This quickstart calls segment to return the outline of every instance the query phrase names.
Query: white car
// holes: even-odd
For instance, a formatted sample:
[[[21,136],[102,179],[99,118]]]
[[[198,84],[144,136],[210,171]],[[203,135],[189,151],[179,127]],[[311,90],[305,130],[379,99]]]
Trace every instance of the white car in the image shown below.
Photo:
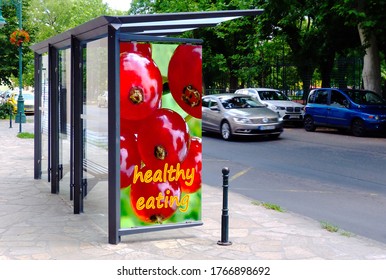
[[[280,91],[276,89],[266,88],[246,88],[242,89],[238,89],[235,93],[240,94],[246,94],[251,96],[255,98],[259,101],[264,104],[270,109],[278,113],[283,120],[284,123],[292,123],[299,124],[303,125],[304,115],[304,107],[303,105],[290,100],[285,94]]]
[[[105,91],[104,92],[99,95],[98,95],[97,99],[97,103],[98,107],[108,107],[108,93],[109,92]]]

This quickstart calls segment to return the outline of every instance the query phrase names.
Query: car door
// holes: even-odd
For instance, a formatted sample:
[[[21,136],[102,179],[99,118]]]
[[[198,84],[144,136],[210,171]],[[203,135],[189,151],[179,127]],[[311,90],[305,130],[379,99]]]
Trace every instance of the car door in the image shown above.
[[[327,121],[329,125],[329,126],[344,127],[349,127],[350,125],[350,115],[349,117],[350,112],[347,107],[348,101],[346,97],[340,92],[336,90],[332,89],[330,92],[330,100],[329,104],[327,108]]]
[[[219,131],[219,125],[220,125],[218,120],[220,115],[221,115],[219,107],[217,102],[215,98],[208,97],[204,97],[202,103],[202,128],[203,130],[212,131]]]
[[[310,112],[312,115],[316,124],[322,124],[324,125],[328,123],[327,118],[327,113],[329,101],[329,90],[325,89],[319,89],[314,93],[315,95],[313,103],[312,102],[312,107],[307,110],[312,110],[312,112]]]

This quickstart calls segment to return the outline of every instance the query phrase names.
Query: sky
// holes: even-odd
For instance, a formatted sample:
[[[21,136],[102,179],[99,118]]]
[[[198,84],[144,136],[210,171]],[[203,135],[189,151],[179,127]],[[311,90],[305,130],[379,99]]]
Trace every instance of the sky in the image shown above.
[[[131,0],[103,0],[103,2],[108,4],[110,7],[111,8],[117,10],[128,11],[130,7]]]

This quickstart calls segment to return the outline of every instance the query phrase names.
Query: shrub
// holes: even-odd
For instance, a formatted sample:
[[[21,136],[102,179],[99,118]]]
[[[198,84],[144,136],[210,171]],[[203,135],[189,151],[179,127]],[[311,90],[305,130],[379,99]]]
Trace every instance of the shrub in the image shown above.
[[[8,116],[9,118],[10,112],[14,112],[13,111],[14,106],[11,104],[7,102],[6,102],[2,104],[0,104],[0,119],[6,119]]]

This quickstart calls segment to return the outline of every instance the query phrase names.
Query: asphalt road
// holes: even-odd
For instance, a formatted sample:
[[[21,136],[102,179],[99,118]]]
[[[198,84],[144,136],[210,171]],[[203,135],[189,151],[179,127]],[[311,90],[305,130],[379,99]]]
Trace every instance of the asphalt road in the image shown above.
[[[203,134],[203,183],[215,186],[222,187],[222,167],[230,168],[229,186],[231,190],[238,192],[258,201],[276,204],[289,211],[301,214],[322,222],[327,222],[348,233],[362,235],[386,243],[386,137],[370,137],[360,138],[328,129],[320,129],[315,132],[306,132],[301,128],[286,128],[279,140],[253,139],[240,139],[230,142],[223,141],[220,137],[210,134]],[[233,204],[229,200],[229,209]]]

